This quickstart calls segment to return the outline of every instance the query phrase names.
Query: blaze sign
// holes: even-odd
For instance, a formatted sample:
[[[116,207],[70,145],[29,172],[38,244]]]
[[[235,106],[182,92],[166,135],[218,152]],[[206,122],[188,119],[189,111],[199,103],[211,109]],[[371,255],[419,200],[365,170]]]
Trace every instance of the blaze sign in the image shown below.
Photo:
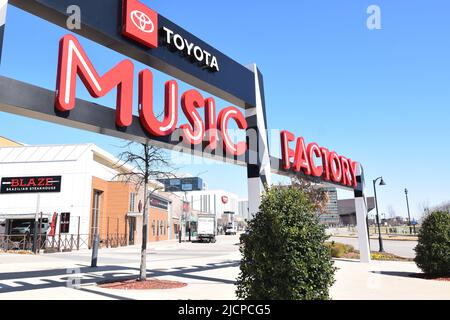
[[[2,178],[1,183],[0,193],[4,194],[13,193],[40,193],[61,192],[61,184],[62,176],[44,176],[42,177],[8,177]]]

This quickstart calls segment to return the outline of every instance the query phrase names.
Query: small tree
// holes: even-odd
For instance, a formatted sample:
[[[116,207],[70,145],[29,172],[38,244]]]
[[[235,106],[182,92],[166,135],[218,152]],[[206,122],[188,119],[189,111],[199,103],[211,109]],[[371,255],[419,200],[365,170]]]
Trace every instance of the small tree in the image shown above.
[[[241,299],[264,300],[310,300],[329,299],[329,289],[333,283],[335,270],[329,251],[324,243],[328,237],[325,232],[325,227],[320,224],[317,214],[317,206],[310,199],[309,195],[303,190],[294,186],[288,187],[273,187],[267,190],[263,196],[260,208],[254,219],[249,222],[249,234],[242,236],[240,250],[243,256],[240,267],[241,271],[237,281],[237,296]]]
[[[433,276],[450,276],[450,214],[446,212],[438,211],[430,214],[423,221],[419,234],[419,242],[415,249],[416,255],[414,260],[419,268],[426,274]]]
[[[293,178],[291,181],[293,187],[301,189],[314,207],[318,215],[319,214],[326,214],[329,197],[327,193],[324,188],[319,185],[315,184],[303,179]]]
[[[150,181],[161,178],[170,178],[175,177],[174,168],[171,163],[169,155],[163,149],[144,143],[129,142],[124,146],[125,150],[118,155],[119,161],[116,167],[118,170],[126,166],[130,166],[135,169],[132,171],[126,170],[122,173],[118,173],[117,177],[126,179],[126,181],[135,183],[138,191],[142,186],[144,188],[143,217],[142,240],[140,272],[139,280],[144,281],[147,279],[146,265],[148,224],[148,200],[156,191],[161,190],[156,186],[150,183]]]

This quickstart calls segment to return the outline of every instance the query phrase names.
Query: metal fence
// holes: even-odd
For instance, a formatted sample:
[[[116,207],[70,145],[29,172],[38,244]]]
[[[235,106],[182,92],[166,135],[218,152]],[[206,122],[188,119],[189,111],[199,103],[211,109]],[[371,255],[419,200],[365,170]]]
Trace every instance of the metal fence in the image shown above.
[[[89,236],[87,235],[59,234],[61,235],[50,236],[44,235],[37,237],[37,247],[45,252],[61,252],[77,250],[88,247]],[[32,251],[34,239],[32,235],[0,235],[0,250],[5,251],[15,251],[19,250],[28,251]]]
[[[41,250],[48,251],[64,252],[68,251],[79,250],[82,248],[88,248],[89,242],[89,236],[87,235],[60,234],[59,235],[42,237],[38,241],[38,246]]]
[[[127,235],[119,234],[110,234],[105,237],[106,238],[100,237],[100,248],[104,247],[109,248],[115,248],[124,246],[128,246]]]
[[[6,251],[13,250],[22,250],[27,251],[32,249],[32,241],[30,241],[30,237],[26,235],[0,235],[0,250]]]
[[[91,248],[91,244],[93,237],[89,235],[67,234],[61,234],[53,236],[42,235],[37,238],[37,246],[40,250],[48,253],[55,252],[64,252]],[[0,234],[0,251],[31,251],[33,248],[33,235],[5,235]],[[115,248],[129,245],[128,244],[127,234],[109,234],[100,237],[100,248]]]
[[[417,235],[420,229],[420,226],[415,226],[415,229],[412,225],[411,227],[407,226],[394,226],[396,227],[390,226],[381,226],[380,228],[381,234],[394,235]],[[370,230],[370,234],[378,234],[378,228],[376,227],[372,226],[368,229]]]

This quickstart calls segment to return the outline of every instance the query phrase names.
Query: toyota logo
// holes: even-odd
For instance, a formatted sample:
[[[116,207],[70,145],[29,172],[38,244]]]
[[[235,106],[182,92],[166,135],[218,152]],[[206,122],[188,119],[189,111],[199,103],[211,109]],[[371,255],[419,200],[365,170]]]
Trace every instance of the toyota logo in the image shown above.
[[[143,32],[148,33],[152,33],[155,29],[154,23],[153,22],[148,15],[138,10],[135,10],[130,13],[131,20],[136,27]]]

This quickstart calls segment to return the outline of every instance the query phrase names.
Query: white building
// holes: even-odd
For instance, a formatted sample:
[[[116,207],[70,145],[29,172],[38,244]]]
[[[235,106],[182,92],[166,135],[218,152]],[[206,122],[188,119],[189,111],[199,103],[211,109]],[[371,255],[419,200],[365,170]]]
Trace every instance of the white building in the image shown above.
[[[0,148],[0,176],[2,180],[7,177],[36,177],[61,176],[60,192],[24,193],[0,193],[0,218],[18,218],[22,217],[26,219],[28,215],[34,216],[36,212],[42,212],[49,218],[55,213],[69,212],[72,217],[80,217],[80,234],[89,234],[89,228],[91,201],[92,177],[94,176],[107,181],[112,180],[116,172],[102,163],[101,159],[107,157],[102,150],[91,144],[82,145],[36,146],[12,147]],[[70,223],[69,232],[73,234],[78,233],[78,223]]]
[[[0,234],[10,234],[12,229],[20,223],[33,221],[37,212],[39,219],[42,212],[43,222],[52,220],[56,215],[54,231],[56,235],[82,235],[82,247],[88,247],[91,243],[93,230],[98,230],[103,245],[110,246],[136,244],[141,240],[143,188],[138,189],[134,183],[121,181],[117,177],[118,173],[129,172],[133,170],[130,166],[118,166],[118,159],[93,144],[77,144],[73,145],[53,145],[0,147],[0,176],[1,180],[0,201]],[[148,237],[149,241],[158,241],[173,238],[175,226],[169,213],[171,209],[170,201],[156,194],[150,199],[149,210],[149,219],[151,223]]]
[[[246,199],[240,199],[238,200],[239,214],[243,219],[248,221],[252,219],[253,218],[250,214],[249,211],[249,207],[248,200]]]
[[[231,219],[238,218],[239,220],[239,198],[236,194],[223,190],[199,190],[201,191],[178,192],[174,192],[187,202],[189,202],[192,209],[198,212],[213,214],[215,215],[219,226],[225,224]]]

